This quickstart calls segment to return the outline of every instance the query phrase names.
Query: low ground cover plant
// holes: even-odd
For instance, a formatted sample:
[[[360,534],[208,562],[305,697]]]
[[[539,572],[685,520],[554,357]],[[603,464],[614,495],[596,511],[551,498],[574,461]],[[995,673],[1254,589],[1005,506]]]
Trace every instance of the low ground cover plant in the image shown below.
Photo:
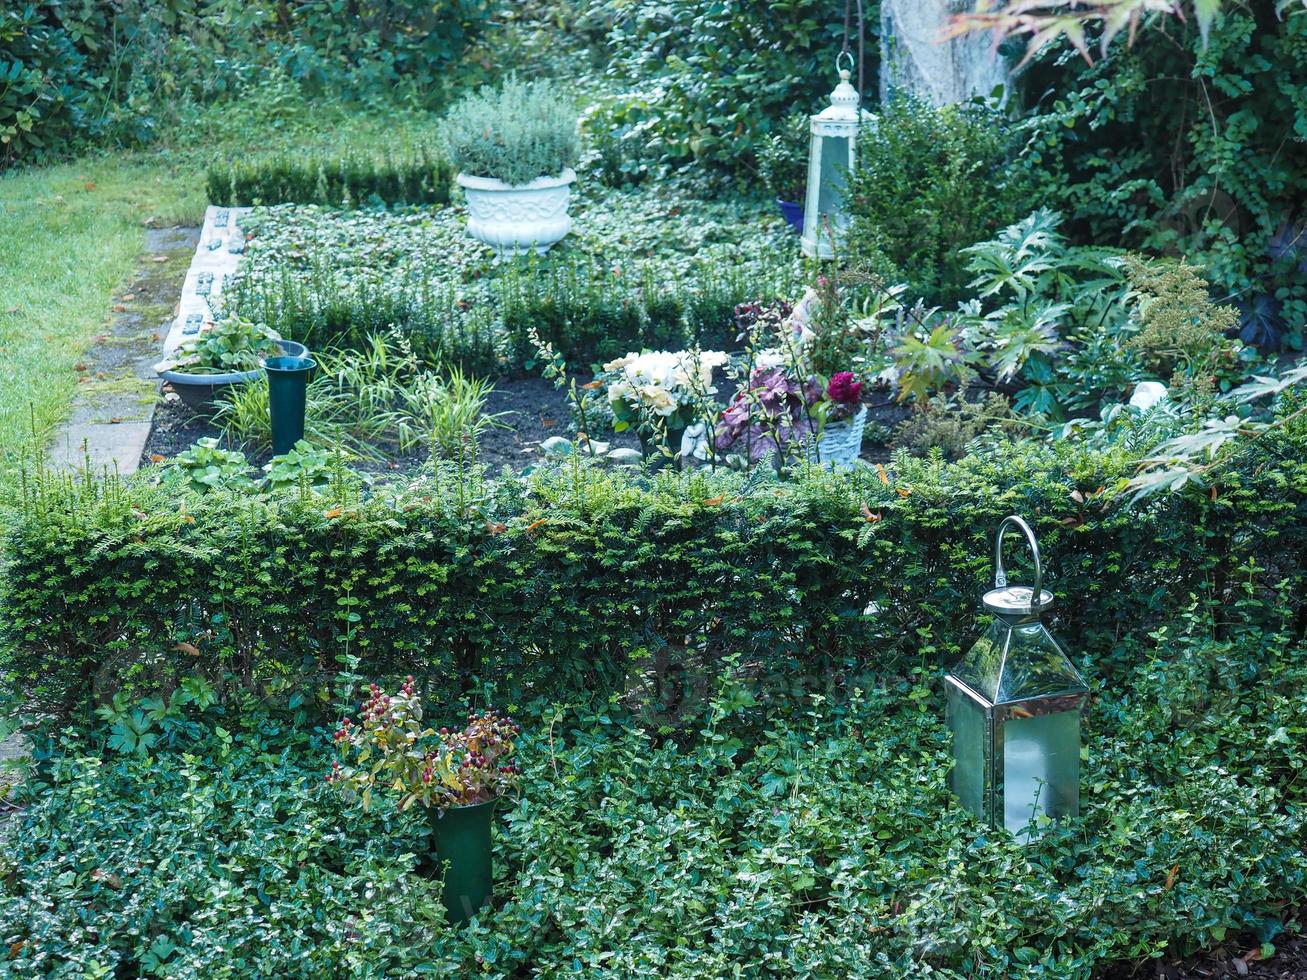
[[[1307,683],[1303,649],[1279,635],[1246,628],[1214,640],[1221,627],[1201,613],[1178,617],[1152,637],[1131,632],[1116,649],[1110,682],[1097,674],[1087,727],[1082,816],[1026,845],[981,828],[946,791],[948,738],[934,672],[822,682],[714,673],[677,737],[667,738],[628,705],[584,696],[520,706],[521,797],[501,808],[496,836],[497,902],[464,931],[446,926],[436,880],[417,871],[430,834],[422,814],[379,795],[367,811],[323,783],[333,738],[285,693],[260,707],[206,696],[157,705],[139,724],[152,743],[108,745],[108,728],[92,726],[57,732],[22,791],[28,808],[0,830],[0,968],[23,974],[145,972],[164,977],[314,976],[327,972],[458,975],[581,971],[591,976],[828,975],[873,978],[887,974],[1086,980],[1104,966],[1227,940],[1271,955],[1286,926],[1286,905],[1307,896],[1302,741]]]
[[[733,337],[732,310],[740,302],[794,292],[801,278],[797,246],[766,202],[731,200],[712,204],[662,187],[658,194],[584,188],[574,206],[575,230],[547,256],[494,266],[492,251],[467,237],[458,209],[335,212],[311,206],[258,209],[242,219],[242,228],[252,237],[238,275],[226,293],[230,308],[315,348],[363,345],[368,335],[394,328],[403,331],[423,359],[453,364],[479,376],[522,370],[535,352],[527,334],[533,328],[579,365],[608,361],[634,349],[678,346],[695,340],[707,347]]]

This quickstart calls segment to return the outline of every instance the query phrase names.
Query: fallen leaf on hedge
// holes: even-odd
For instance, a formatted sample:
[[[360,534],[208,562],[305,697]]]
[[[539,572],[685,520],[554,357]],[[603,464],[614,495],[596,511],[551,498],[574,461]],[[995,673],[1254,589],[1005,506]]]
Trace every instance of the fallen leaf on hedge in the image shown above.
[[[597,380],[581,385],[580,387],[585,390],[595,390],[603,387],[603,382]]]
[[[911,493],[910,489],[899,488],[895,488],[897,493],[900,497],[905,498],[909,497]]]
[[[487,520],[486,525],[487,531],[492,535],[497,535],[507,530],[507,526],[501,523],[489,520]]]
[[[860,509],[865,520],[869,523],[874,523],[879,522],[882,518],[882,513],[873,513],[865,502],[863,502]]]
[[[175,650],[189,654],[193,656],[200,656],[200,651],[196,646],[188,642],[181,641],[174,645]]]
[[[342,514],[342,508],[332,508],[324,513],[324,517],[328,519],[332,519],[340,517]]]
[[[1170,870],[1167,876],[1164,886],[1164,891],[1170,891],[1173,887],[1177,878],[1180,865],[1176,863]]]
[[[889,485],[890,482],[884,466],[878,463],[876,466],[877,475],[883,485]]]
[[[711,506],[719,506],[725,501],[725,495],[705,499],[700,502],[702,506],[708,507]]]
[[[16,958],[26,946],[26,941],[20,940],[13,943],[9,948],[9,955],[10,959]]]
[[[541,518],[531,523],[525,530],[528,534],[532,532],[540,526],[545,523],[545,519]]]
[[[161,463],[165,461],[167,457],[161,454],[154,453],[156,454],[152,454],[150,458],[152,463]]]

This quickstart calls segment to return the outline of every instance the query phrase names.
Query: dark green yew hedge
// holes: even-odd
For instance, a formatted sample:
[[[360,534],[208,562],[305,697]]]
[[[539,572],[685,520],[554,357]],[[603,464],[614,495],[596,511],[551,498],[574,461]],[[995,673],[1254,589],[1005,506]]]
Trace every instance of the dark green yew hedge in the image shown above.
[[[29,477],[23,507],[9,523],[0,593],[0,670],[32,699],[71,708],[135,675],[146,683],[202,669],[215,679],[336,670],[347,632],[364,674],[411,671],[442,679],[479,677],[526,693],[555,685],[620,684],[634,658],[691,652],[710,661],[733,653],[763,669],[825,673],[852,660],[873,669],[949,660],[980,628],[978,595],[988,584],[992,530],[1008,512],[1029,517],[1040,536],[1055,604],[1053,627],[1072,651],[1110,669],[1111,651],[1127,636],[1140,635],[1198,601],[1225,619],[1302,636],[1307,558],[1307,467],[1301,445],[1268,444],[1221,474],[1214,492],[1158,498],[1131,508],[1114,487],[1135,469],[1129,456],[1036,448],[1002,450],[954,464],[902,459],[883,476],[872,468],[853,476],[812,476],[782,483],[734,475],[645,478],[568,466],[556,473],[483,482],[450,469],[388,490],[179,498],[140,479],[75,490]]]

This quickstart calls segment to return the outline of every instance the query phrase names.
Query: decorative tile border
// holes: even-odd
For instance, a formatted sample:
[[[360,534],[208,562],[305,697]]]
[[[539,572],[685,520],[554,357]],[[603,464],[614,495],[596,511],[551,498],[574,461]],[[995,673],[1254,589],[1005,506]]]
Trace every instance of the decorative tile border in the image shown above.
[[[197,334],[205,321],[211,319],[218,304],[225,284],[236,270],[245,249],[245,238],[239,227],[239,220],[250,208],[232,208],[209,206],[206,211],[199,242],[183,286],[177,314],[164,342],[163,354],[170,354],[186,339]]]

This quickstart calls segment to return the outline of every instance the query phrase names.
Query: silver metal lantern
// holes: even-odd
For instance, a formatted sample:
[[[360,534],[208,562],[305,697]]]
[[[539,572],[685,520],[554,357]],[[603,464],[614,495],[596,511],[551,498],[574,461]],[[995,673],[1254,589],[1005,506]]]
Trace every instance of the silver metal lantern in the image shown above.
[[[1039,617],[1052,605],[1053,596],[1042,588],[1042,568],[1037,540],[1023,519],[1010,515],[999,524],[994,545],[995,587],[983,596],[983,606],[995,617],[988,631],[946,676],[948,723],[953,735],[952,789],[963,804],[993,827],[1003,827],[1023,840],[1035,836],[1047,820],[1079,813],[1080,720],[1088,691],[1083,679]],[[1034,586],[1008,586],[1002,555],[1004,533],[1012,526],[1023,532],[1034,559]]]
[[[856,162],[856,145],[860,127],[864,124],[874,124],[875,117],[860,108],[861,97],[850,81],[850,67],[841,67],[845,57],[852,66],[852,56],[845,50],[837,58],[836,64],[840,80],[831,95],[831,104],[819,113],[810,117],[811,139],[801,249],[806,256],[824,259],[833,258],[849,222],[845,201],[847,179]]]

